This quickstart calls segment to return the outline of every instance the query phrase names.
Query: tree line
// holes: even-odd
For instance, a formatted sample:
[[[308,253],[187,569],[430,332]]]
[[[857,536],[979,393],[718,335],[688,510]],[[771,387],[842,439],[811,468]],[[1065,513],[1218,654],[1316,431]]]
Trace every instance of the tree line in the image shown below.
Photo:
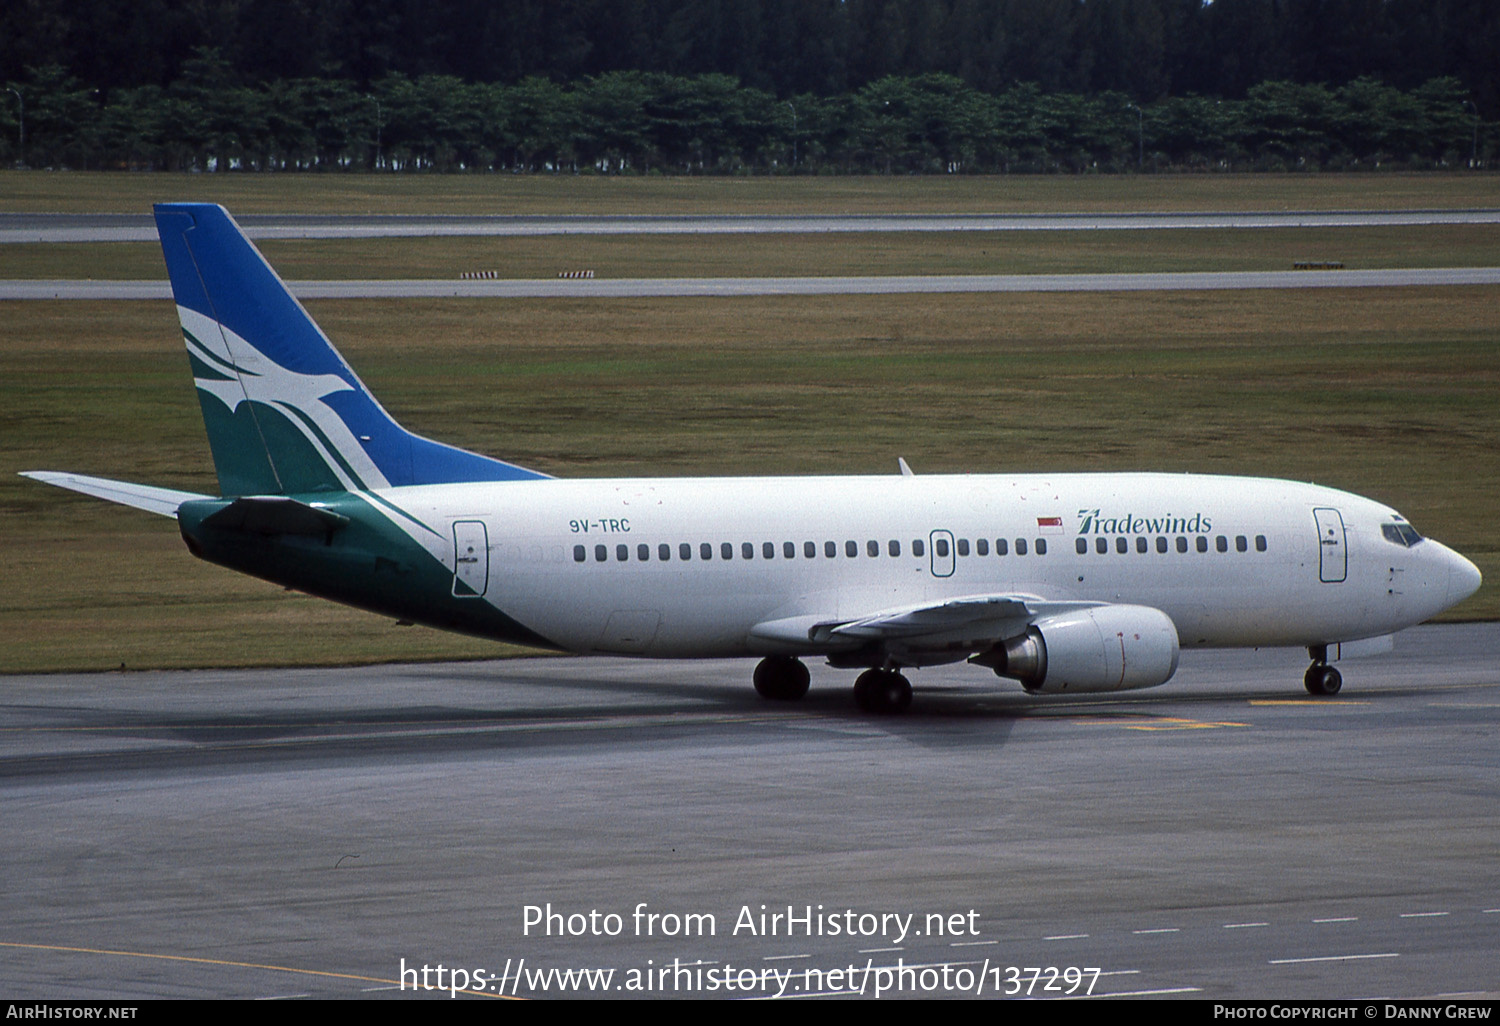
[[[1167,96],[1139,104],[1124,92],[1052,92],[1030,82],[987,93],[952,75],[887,76],[845,93],[778,95],[721,74],[682,75],[636,71],[608,72],[568,83],[532,76],[513,84],[469,82],[453,76],[388,74],[366,86],[349,79],[304,76],[242,86],[221,51],[202,48],[187,60],[173,83],[101,91],[56,65],[35,69],[9,87],[24,104],[24,150],[18,102],[0,120],[0,160],[39,168],[230,171],[451,171],[712,174],[781,173],[997,173],[1156,170],[1256,170],[1456,167],[1489,160],[1497,140],[1459,79],[1437,77],[1405,91],[1366,77],[1336,87],[1273,80],[1252,86],[1241,100]]]
[[[471,82],[516,84],[531,76],[569,83],[617,71],[642,71],[689,77],[720,73],[779,97],[844,94],[885,78],[947,73],[992,96],[1020,83],[1034,83],[1045,93],[1124,93],[1138,103],[1191,94],[1241,100],[1252,87],[1269,80],[1335,86],[1367,76],[1408,91],[1435,77],[1457,77],[1487,117],[1500,117],[1500,5],[1490,0],[192,0],[15,0],[0,6],[0,80],[20,81],[27,67],[60,66],[110,99],[116,89],[172,85],[202,46],[218,49],[241,85],[318,78],[352,81],[361,91],[389,76],[451,76]]]

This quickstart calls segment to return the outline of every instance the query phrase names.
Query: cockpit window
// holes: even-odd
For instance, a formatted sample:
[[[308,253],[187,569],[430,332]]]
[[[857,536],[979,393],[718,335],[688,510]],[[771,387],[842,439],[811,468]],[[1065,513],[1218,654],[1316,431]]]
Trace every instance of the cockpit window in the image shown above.
[[[1382,532],[1385,539],[1395,544],[1410,548],[1422,540],[1422,536],[1407,522],[1382,524]]]

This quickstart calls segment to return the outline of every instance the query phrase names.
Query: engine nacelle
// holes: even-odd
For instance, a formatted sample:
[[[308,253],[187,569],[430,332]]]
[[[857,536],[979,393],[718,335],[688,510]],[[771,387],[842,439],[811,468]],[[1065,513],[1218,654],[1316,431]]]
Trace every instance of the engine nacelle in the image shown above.
[[[1110,605],[1079,610],[1038,620],[1022,635],[1005,641],[971,660],[992,667],[997,675],[1019,680],[1029,693],[1069,693],[1102,692],[1151,687],[1165,683],[1177,670],[1180,643],[1173,622],[1162,611],[1145,606]]]

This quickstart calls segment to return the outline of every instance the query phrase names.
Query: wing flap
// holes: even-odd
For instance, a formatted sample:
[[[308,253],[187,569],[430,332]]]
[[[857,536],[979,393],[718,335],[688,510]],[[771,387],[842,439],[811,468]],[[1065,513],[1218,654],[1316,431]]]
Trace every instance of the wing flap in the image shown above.
[[[832,619],[825,616],[805,615],[764,622],[751,629],[752,638],[779,645],[799,646],[815,650],[841,649],[876,644],[904,652],[979,651],[1005,639],[1021,634],[1032,621],[1045,617],[1104,604],[1091,601],[1046,601],[1035,596],[1010,594],[967,596],[882,610],[858,618]]]

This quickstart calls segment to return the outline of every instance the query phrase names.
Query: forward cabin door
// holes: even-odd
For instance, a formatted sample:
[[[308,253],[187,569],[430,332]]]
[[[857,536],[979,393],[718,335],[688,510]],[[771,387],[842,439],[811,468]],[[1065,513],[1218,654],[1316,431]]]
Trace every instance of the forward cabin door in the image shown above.
[[[1344,523],[1338,510],[1330,508],[1318,508],[1313,510],[1319,533],[1319,562],[1320,580],[1327,583],[1345,582],[1347,575],[1347,550]]]

